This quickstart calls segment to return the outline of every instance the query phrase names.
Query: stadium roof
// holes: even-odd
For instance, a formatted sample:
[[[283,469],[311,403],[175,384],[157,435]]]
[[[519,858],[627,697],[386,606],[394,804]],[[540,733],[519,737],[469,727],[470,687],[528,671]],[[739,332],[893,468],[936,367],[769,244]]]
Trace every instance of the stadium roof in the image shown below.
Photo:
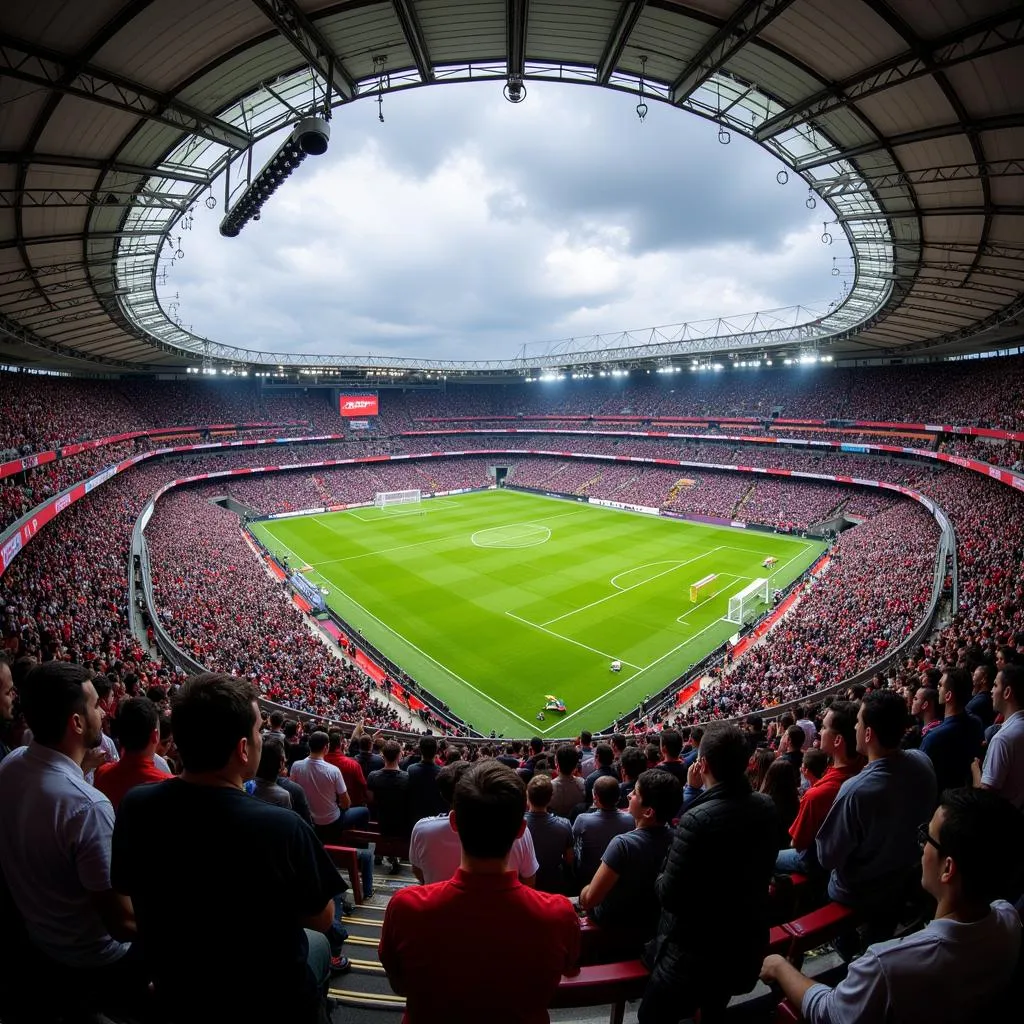
[[[232,364],[245,369],[303,365],[314,368],[508,372],[591,364],[812,346],[838,358],[951,353],[995,348],[1021,337],[1024,307],[1024,6],[1013,0],[656,0],[8,0],[0,6],[0,360],[91,371],[154,370]],[[854,251],[856,278],[837,308],[586,339],[533,359],[467,363],[333,354],[294,356],[233,348],[185,331],[161,305],[156,290],[162,259],[173,259],[181,220],[194,204],[224,193],[218,178],[230,161],[235,182],[249,147],[313,109],[342,106],[387,90],[492,78],[496,88],[541,78],[638,92],[642,101],[670,104],[752,137],[775,154],[816,193],[829,232],[845,232]]]

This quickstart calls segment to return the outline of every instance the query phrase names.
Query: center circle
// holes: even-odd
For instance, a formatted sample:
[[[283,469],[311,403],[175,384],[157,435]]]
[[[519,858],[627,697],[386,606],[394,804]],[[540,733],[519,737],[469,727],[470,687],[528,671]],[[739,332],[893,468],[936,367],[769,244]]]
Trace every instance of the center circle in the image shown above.
[[[534,547],[546,543],[552,534],[549,528],[535,524],[513,524],[477,531],[470,538],[473,545],[481,548],[506,549],[514,549]]]

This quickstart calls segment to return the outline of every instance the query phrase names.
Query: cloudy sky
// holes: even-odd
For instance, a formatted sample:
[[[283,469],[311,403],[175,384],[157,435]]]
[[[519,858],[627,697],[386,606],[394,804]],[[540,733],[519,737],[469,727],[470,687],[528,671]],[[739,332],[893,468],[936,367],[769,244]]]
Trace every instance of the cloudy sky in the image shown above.
[[[654,102],[643,125],[635,115],[636,97],[599,89],[530,82],[528,100],[515,108],[502,98],[499,83],[413,90],[385,97],[383,125],[371,100],[335,112],[329,153],[308,159],[236,239],[223,239],[216,230],[223,211],[198,209],[193,230],[181,236],[186,258],[170,270],[163,298],[180,294],[180,316],[196,333],[242,347],[291,352],[494,358],[540,351],[546,342],[835,299],[842,281],[831,275],[833,255],[848,265],[846,244],[821,245],[823,211],[805,208],[806,190],[795,176],[783,187],[775,177],[781,165],[757,146],[735,135],[730,146],[719,145],[716,125]]]

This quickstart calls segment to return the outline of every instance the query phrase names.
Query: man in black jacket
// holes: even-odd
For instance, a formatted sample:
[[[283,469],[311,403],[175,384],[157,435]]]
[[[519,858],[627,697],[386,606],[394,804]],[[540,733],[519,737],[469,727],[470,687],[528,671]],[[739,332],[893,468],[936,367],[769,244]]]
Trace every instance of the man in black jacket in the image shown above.
[[[776,855],[777,815],[771,798],[752,792],[745,774],[749,753],[744,735],[733,725],[715,724],[708,727],[691,771],[703,785],[703,792],[689,805],[680,820],[663,871],[656,881],[656,890],[662,908],[657,937],[648,948],[647,959],[653,970],[638,1013],[639,1024],[674,1024],[700,1010],[703,1024],[718,1024],[732,995],[748,991],[755,985],[768,939],[768,890]]]

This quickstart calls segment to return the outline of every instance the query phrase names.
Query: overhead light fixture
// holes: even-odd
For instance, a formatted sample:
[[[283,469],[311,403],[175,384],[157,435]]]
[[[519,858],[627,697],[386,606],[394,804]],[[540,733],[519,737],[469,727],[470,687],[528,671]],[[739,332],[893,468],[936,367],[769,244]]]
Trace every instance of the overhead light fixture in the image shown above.
[[[233,206],[226,212],[219,229],[224,237],[237,237],[244,226],[251,220],[259,220],[263,206],[280,186],[309,155],[321,155],[327,151],[330,137],[330,126],[325,118],[318,116],[310,116],[299,121],[289,136],[247,186]]]

